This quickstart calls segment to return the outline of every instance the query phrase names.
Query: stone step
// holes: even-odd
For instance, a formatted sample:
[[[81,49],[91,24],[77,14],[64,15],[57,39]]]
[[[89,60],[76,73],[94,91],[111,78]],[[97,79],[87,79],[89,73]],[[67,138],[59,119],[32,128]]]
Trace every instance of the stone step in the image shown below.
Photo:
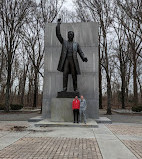
[[[38,122],[44,119],[43,118],[42,116],[35,116],[37,117],[33,117],[28,120],[28,122]]]
[[[86,127],[91,128],[89,127],[93,128],[97,128],[98,126],[97,122],[94,120],[88,120],[86,124],[82,123],[78,123],[66,122],[53,122],[49,120],[51,119],[46,119],[42,120],[34,124],[36,127]]]
[[[112,122],[109,118],[105,117],[100,117],[97,119],[95,119],[96,122],[100,124],[100,123],[105,124],[112,124]],[[44,120],[42,116],[38,116],[31,118],[27,121],[30,122],[38,122],[42,120]],[[86,119],[90,121],[91,119]],[[51,119],[46,119],[49,120]],[[66,121],[65,123],[67,123]],[[92,120],[93,120],[94,119],[92,119]],[[57,123],[58,123],[58,122],[57,121]],[[70,123],[71,123],[71,122],[70,121]]]
[[[98,123],[107,124],[112,124],[112,122],[109,118],[105,117],[99,117],[99,119],[96,119],[97,124]]]

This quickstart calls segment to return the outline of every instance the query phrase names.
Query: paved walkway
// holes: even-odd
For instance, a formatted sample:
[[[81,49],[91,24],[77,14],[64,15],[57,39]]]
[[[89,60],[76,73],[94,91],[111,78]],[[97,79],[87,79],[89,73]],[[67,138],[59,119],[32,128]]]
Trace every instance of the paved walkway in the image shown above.
[[[106,110],[100,110],[100,116],[106,117],[110,119],[114,124],[114,122],[117,123],[133,123],[142,124],[142,115],[138,114],[119,114],[112,112],[112,115],[106,115]]]
[[[20,121],[11,122],[0,121],[0,159],[142,159],[142,124],[122,124],[118,123],[105,125],[103,124],[99,124],[99,128],[90,128],[68,127],[50,127],[40,128],[39,131],[28,131],[30,126],[28,122],[24,121]],[[15,131],[14,126],[20,126],[21,125],[25,127],[25,131]]]
[[[96,159],[142,159],[142,116],[136,115],[127,115],[117,114],[113,113],[111,116],[105,115],[106,111],[102,110],[100,112],[100,116],[104,116],[110,118],[114,124],[99,124],[99,128],[75,127],[50,127],[36,128],[36,131],[32,130],[33,124],[26,121],[30,118],[36,116],[40,115],[37,113],[9,113],[11,114],[0,113],[0,159],[51,159],[49,158],[56,159],[71,159],[81,159],[81,158],[85,159],[89,158]]]
[[[1,151],[0,156],[0,158],[5,158],[24,159],[53,159],[51,158],[58,159],[76,158],[83,159],[87,158],[91,159],[95,158],[98,159],[102,159],[102,157],[96,140],[94,139],[96,138],[90,139],[71,138],[49,137],[41,137],[35,138],[29,137],[31,138],[26,137],[24,138],[23,138],[12,145]]]
[[[117,114],[113,112],[112,111],[112,115],[104,115],[106,114],[106,110],[100,110],[100,116],[109,118],[114,124],[114,122],[121,123],[137,123],[142,124],[142,115],[134,115],[130,114],[130,115]],[[26,121],[31,118],[36,117],[42,115],[39,113],[19,113],[21,112],[13,113],[15,112],[11,113],[8,113],[0,112],[0,121]]]
[[[22,112],[14,112],[6,113],[2,111],[0,111],[0,121],[26,121],[30,118],[41,115],[42,114],[35,112],[37,113],[33,112],[29,113],[25,112],[21,113]]]
[[[126,145],[124,146],[127,146],[130,150],[138,159],[142,159],[142,125],[140,124],[113,124],[111,125],[107,125],[107,126],[116,136],[117,137]]]

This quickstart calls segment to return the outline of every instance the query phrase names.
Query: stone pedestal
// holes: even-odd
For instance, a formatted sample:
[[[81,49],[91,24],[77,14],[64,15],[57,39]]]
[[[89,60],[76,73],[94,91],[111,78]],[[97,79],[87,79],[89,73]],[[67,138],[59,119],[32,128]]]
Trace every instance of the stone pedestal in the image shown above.
[[[61,24],[61,33],[64,39],[68,39],[67,37],[68,31],[74,31],[74,41],[78,43],[79,43],[80,46],[85,55],[88,59],[88,63],[82,62],[82,61],[79,55],[78,56],[79,66],[80,64],[81,75],[77,76],[78,89],[80,94],[84,96],[87,102],[87,114],[88,118],[98,119],[99,117],[99,85],[98,78],[99,80],[98,67],[98,24],[95,22],[88,22],[84,23],[67,23]],[[50,119],[52,111],[51,113],[52,106],[51,102],[52,98],[56,98],[57,96],[57,92],[61,92],[63,89],[63,73],[58,71],[57,72],[57,67],[59,60],[61,52],[61,47],[62,47],[58,40],[56,36],[56,24],[54,23],[49,23],[46,25],[45,34],[45,46],[44,69],[44,77],[43,94],[43,98],[42,117],[45,118],[49,117]],[[70,74],[68,80],[68,92],[72,92],[73,90],[72,78]]]
[[[78,96],[79,98],[79,92],[68,92],[60,91],[62,92],[58,92],[57,97],[58,98],[75,98],[75,96]]]
[[[51,121],[58,122],[58,121],[61,122],[73,122],[73,117],[72,104],[73,98],[52,98],[51,103]]]

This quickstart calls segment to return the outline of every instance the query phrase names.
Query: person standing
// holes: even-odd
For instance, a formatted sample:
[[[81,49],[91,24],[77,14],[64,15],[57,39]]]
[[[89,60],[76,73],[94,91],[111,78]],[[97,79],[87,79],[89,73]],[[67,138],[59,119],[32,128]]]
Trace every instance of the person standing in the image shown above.
[[[80,114],[80,121],[81,123],[82,114],[83,116],[84,122],[86,125],[86,111],[87,105],[86,101],[83,96],[84,95],[81,95],[80,100],[80,112],[79,110]]]
[[[79,123],[78,119],[80,106],[80,102],[78,98],[78,96],[76,96],[72,103],[72,107],[74,118],[74,122],[75,124],[75,120],[76,122]],[[75,119],[76,119],[78,120],[76,121]]]

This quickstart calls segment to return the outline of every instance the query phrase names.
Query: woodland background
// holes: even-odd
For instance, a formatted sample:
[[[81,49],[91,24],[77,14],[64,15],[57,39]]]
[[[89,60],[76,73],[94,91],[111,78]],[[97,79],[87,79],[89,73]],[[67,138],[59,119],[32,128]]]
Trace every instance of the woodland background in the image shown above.
[[[74,10],[69,11],[67,7],[63,7],[65,0],[37,0],[39,1],[31,0],[0,0],[0,107],[4,107],[5,112],[9,112],[10,108],[10,104],[17,104],[22,105],[26,108],[41,108],[42,104],[42,96],[44,72],[43,68],[44,64],[44,30],[46,23],[56,23],[58,18],[62,18],[62,22],[84,22],[97,21],[99,25],[99,42],[98,46],[99,62],[99,91],[100,109],[106,108],[106,114],[111,114],[111,109],[114,108],[130,109],[132,107],[142,106],[142,0],[74,0]]]

